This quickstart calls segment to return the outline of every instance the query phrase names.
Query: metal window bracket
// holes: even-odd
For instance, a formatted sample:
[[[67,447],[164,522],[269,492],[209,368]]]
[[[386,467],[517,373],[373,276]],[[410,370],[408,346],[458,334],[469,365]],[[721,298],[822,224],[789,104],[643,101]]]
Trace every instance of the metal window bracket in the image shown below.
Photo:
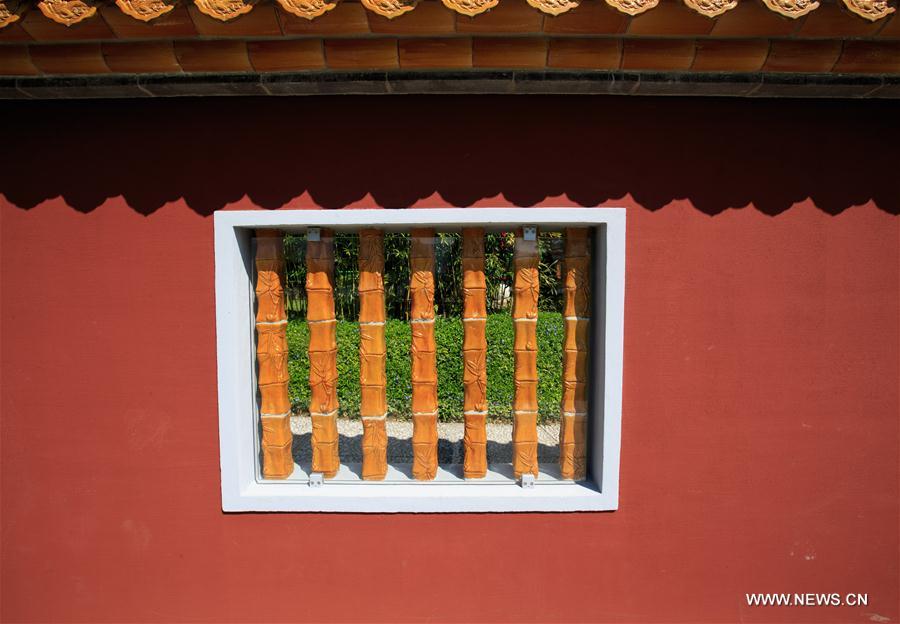
[[[312,227],[307,229],[307,240],[312,242],[316,242],[320,241],[320,228],[316,227]]]
[[[535,485],[535,476],[530,473],[526,473],[521,475],[520,484],[523,489],[534,489]]]
[[[323,487],[324,483],[324,477],[323,473],[314,472],[310,474],[308,483],[310,488],[318,488]]]
[[[523,236],[525,241],[535,241],[537,234],[537,230],[536,226],[523,226]]]

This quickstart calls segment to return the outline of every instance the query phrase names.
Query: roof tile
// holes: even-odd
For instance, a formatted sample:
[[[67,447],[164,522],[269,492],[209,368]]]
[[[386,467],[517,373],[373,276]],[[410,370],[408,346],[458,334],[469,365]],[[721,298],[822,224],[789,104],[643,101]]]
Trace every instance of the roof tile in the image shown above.
[[[106,63],[110,70],[117,73],[181,73],[181,67],[175,55],[174,46],[171,41],[129,41],[127,42],[103,42],[101,49]]]
[[[619,40],[611,39],[589,38],[585,39],[577,38],[563,38],[551,40],[547,66],[554,68],[587,69],[607,69],[614,70],[619,68],[621,63],[621,52]]]
[[[472,40],[468,38],[448,38],[432,39],[416,38],[414,39],[402,39],[399,43],[399,63],[401,68],[471,68],[473,63]]]

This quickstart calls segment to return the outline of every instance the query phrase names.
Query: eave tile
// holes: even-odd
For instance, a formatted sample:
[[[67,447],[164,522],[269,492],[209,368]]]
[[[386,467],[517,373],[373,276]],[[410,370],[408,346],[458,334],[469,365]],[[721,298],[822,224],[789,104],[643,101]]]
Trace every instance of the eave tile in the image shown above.
[[[393,69],[399,66],[397,46],[397,39],[334,39],[325,41],[325,58],[327,66],[332,69]]]
[[[766,61],[769,49],[769,41],[761,39],[754,39],[746,40],[731,39],[727,40],[697,40],[695,57],[691,70],[699,71],[755,72],[760,70]]]
[[[587,38],[560,38],[551,41],[548,59],[548,66],[554,68],[577,69],[600,69],[615,70],[619,68],[621,63],[621,54],[620,41],[613,39]]]
[[[34,65],[30,57],[27,45],[6,45],[0,46],[0,75],[18,76],[25,75],[36,75],[40,74],[40,70]]]
[[[547,56],[547,41],[543,39],[529,38],[480,38],[473,41],[473,66],[479,68],[542,68],[546,66]]]
[[[798,27],[798,22],[787,19],[768,9],[759,0],[740,0],[735,8],[725,13],[714,20],[712,29],[709,34],[713,37],[785,37],[794,32]]]
[[[399,40],[399,61],[400,67],[405,69],[460,68],[469,68],[473,66],[472,39],[465,37],[460,38],[451,38],[429,39],[424,38],[404,39]]]
[[[692,65],[695,53],[695,44],[694,40],[675,39],[647,40],[643,39],[624,39],[622,69],[627,70],[670,70],[674,71],[683,70],[688,70]]]
[[[279,15],[283,32],[287,35],[353,35],[366,34],[370,32],[367,11],[359,2],[341,2],[333,9],[313,20],[298,17],[279,8]]]
[[[261,72],[294,71],[312,70],[325,68],[324,54],[322,41],[318,39],[294,39],[292,40],[264,40],[248,42],[247,47],[251,63],[256,71]]]
[[[197,31],[201,36],[220,37],[230,37],[281,36],[282,32],[276,13],[275,5],[270,4],[257,5],[251,12],[227,21],[223,21],[211,17],[203,13],[194,5],[189,6],[190,14]]]
[[[822,3],[818,9],[808,14],[796,33],[797,37],[830,38],[871,36],[883,27],[883,23],[868,21],[852,14],[840,5],[836,3]]]
[[[176,41],[174,45],[177,59],[182,68],[187,72],[248,72],[254,70],[249,61],[245,42],[237,40],[218,40],[210,41],[196,40],[194,41]]]
[[[619,34],[624,32],[630,19],[627,15],[612,8],[601,0],[583,0],[579,6],[566,13],[556,16],[545,16],[543,26],[544,32],[552,34],[579,34],[590,35]]]
[[[776,40],[771,42],[769,55],[762,70],[772,72],[809,72],[813,73],[824,72],[829,72],[835,64],[841,51],[841,41],[797,40]]]
[[[438,0],[422,0],[417,5],[415,9],[395,18],[388,18],[374,13],[366,10],[370,32],[375,33],[420,36],[450,34],[456,32],[456,14],[445,6]]]
[[[57,23],[47,18],[36,8],[29,9],[20,21],[22,28],[26,31],[37,41],[95,40],[113,38],[114,34],[101,15],[97,14],[78,23],[68,26]]]
[[[836,73],[900,73],[900,41],[845,41],[840,58],[832,70]]]
[[[482,33],[487,34],[510,33],[538,33],[542,31],[545,17],[542,13],[529,6],[525,0],[502,0],[498,5],[489,11],[471,18],[464,15],[456,15],[457,31],[461,33]]]
[[[41,71],[46,74],[92,74],[109,73],[109,69],[104,60],[99,43],[79,43],[75,44],[61,44],[49,46],[34,45],[29,48],[32,63]]]
[[[196,36],[197,32],[187,8],[182,4],[177,4],[173,10],[155,19],[148,22],[139,21],[125,14],[115,6],[109,5],[102,6],[99,12],[118,38],[139,38],[143,39],[154,38],[184,38]]]
[[[700,36],[707,35],[713,28],[714,20],[703,16],[688,8],[683,3],[672,0],[662,0],[657,7],[632,18],[627,30],[627,35],[654,36]]]
[[[182,71],[175,54],[173,42],[169,41],[130,41],[128,42],[103,42],[101,48],[104,59],[110,70],[117,73],[178,73]]]

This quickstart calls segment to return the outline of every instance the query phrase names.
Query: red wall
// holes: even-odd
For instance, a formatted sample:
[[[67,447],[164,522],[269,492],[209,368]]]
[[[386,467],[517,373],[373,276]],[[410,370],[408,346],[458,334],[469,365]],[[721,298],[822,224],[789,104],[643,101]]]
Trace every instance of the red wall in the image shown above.
[[[897,182],[898,111],[888,103],[528,97],[241,99],[6,104],[0,203],[2,247],[2,620],[7,621],[749,621],[898,621],[898,380],[900,376],[900,191]],[[627,205],[628,238],[621,508],[614,513],[426,515],[224,514],[220,511],[213,278],[213,210],[246,207],[509,205]],[[860,592],[869,594],[868,608],[747,607],[746,592]]]

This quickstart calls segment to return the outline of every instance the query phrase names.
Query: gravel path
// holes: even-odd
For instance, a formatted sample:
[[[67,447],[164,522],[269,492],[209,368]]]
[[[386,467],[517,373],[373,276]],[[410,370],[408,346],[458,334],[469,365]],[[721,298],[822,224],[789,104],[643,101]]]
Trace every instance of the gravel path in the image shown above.
[[[391,463],[412,463],[411,441],[413,426],[411,421],[388,420],[386,424],[388,436],[388,458]],[[438,461],[442,464],[461,464],[463,460],[463,445],[464,423],[438,423],[438,428],[439,441],[438,448]],[[361,420],[338,419],[340,457],[343,463],[362,462],[361,442],[363,430]],[[488,450],[488,463],[507,463],[512,461],[512,424],[500,423],[487,423]],[[311,461],[311,419],[307,416],[296,416],[291,418],[291,427],[294,434],[293,452],[295,461],[302,464]],[[541,463],[554,463],[558,461],[559,427],[558,422],[538,426],[538,458]]]

